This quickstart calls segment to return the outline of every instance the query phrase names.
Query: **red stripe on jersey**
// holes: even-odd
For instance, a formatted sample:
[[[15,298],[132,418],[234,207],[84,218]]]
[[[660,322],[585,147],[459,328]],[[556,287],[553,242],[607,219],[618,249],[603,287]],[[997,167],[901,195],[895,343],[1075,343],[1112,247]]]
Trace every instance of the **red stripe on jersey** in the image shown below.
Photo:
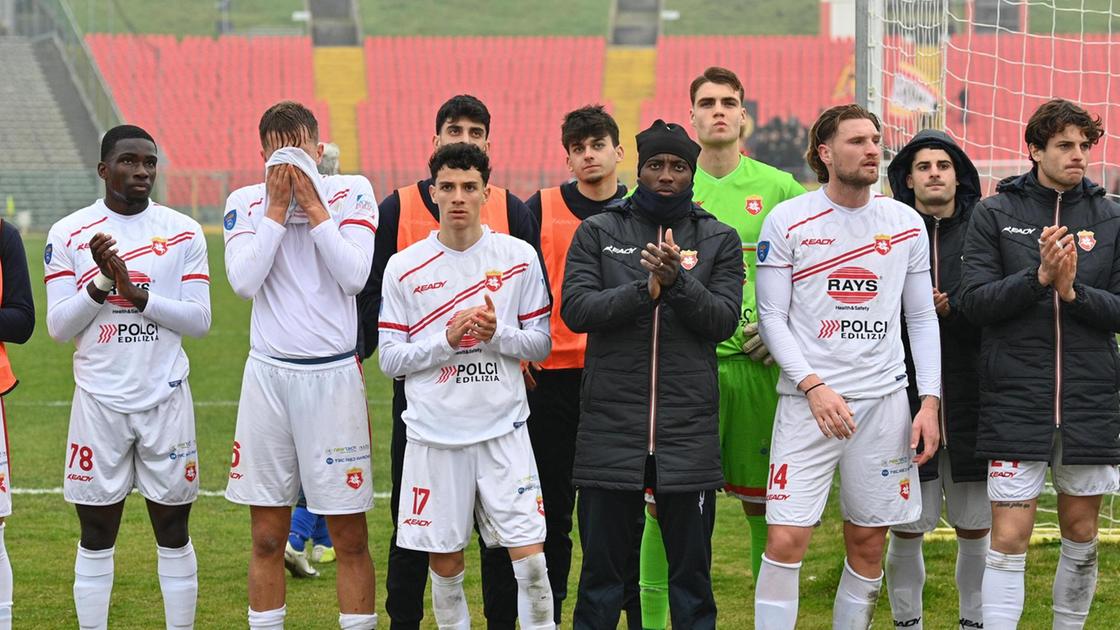
[[[522,263],[517,265],[506,271],[503,275],[503,280],[511,277],[516,274],[526,270],[528,267],[528,263]]]
[[[520,315],[518,316],[518,320],[523,322],[540,316],[549,313],[551,310],[551,306],[545,306],[545,307],[529,313]]]
[[[368,228],[372,232],[376,235],[376,227],[370,222],[365,220],[353,219],[349,219],[342,221],[339,225],[340,228],[349,225],[355,225]]]
[[[328,205],[332,205],[339,200],[345,198],[349,194],[349,189],[345,189],[340,191],[333,197],[329,200]]]
[[[380,321],[378,325],[379,328],[401,331],[407,333],[409,332],[409,328],[407,325],[399,324],[391,322]]]
[[[235,238],[242,235],[251,234],[255,234],[255,230],[247,229],[236,233],[228,237],[225,241],[226,245]]]
[[[254,207],[263,203],[263,197],[262,197],[253,202],[251,202],[248,206],[249,210],[250,209]]]
[[[875,250],[875,242],[869,244],[809,267],[803,270],[794,273],[792,278],[795,282],[829,269],[841,264],[869,254]],[[921,231],[916,228],[912,228],[891,237],[891,245],[917,236]]]
[[[83,285],[95,275],[99,272],[99,268],[95,265],[92,269],[88,270],[84,273],[78,278],[77,283],[79,286]]]
[[[81,232],[85,230],[101,223],[107,220],[108,216],[106,216],[94,222],[84,226],[73,232],[69,236],[69,238],[66,244],[66,247],[69,247],[74,237],[81,233]]]
[[[199,280],[210,282],[210,277],[206,274],[186,274],[181,277],[181,281],[186,282],[184,281]]]
[[[459,303],[467,299],[485,288],[485,279],[462,292],[423,318],[409,330],[410,334],[415,334],[430,324],[439,317],[447,313]],[[524,263],[515,266],[503,274],[503,281],[527,270],[528,265]]]
[[[829,208],[829,209],[805,219],[792,225],[787,228],[786,238],[789,238],[791,232],[796,228],[807,223],[833,212],[834,208]]]
[[[398,282],[401,282],[407,277],[411,274],[423,268],[430,263],[442,256],[445,253],[441,251],[434,256],[430,258],[418,266],[411,269],[406,272],[399,278]]]
[[[75,272],[70,270],[65,270],[50,274],[44,277],[44,284],[52,280],[60,277],[71,276],[76,276]]]

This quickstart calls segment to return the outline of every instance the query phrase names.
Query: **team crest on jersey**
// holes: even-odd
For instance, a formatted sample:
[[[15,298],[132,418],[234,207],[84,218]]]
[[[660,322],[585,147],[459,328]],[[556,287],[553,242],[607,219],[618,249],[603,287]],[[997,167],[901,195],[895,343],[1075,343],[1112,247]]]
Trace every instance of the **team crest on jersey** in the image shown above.
[[[223,221],[224,226],[226,230],[231,230],[235,227],[237,218],[235,209],[231,209],[230,211],[225,214]]]
[[[185,467],[185,471],[184,475],[185,479],[189,482],[194,482],[197,477],[197,463],[193,460],[188,460]]]
[[[1078,244],[1083,250],[1087,252],[1092,250],[1096,243],[1096,240],[1093,231],[1085,230],[1077,232]]]
[[[695,250],[683,250],[680,252],[681,258],[681,266],[687,270],[692,270],[698,262],[698,252]]]
[[[875,236],[874,246],[874,250],[881,255],[888,255],[892,248],[891,239],[890,235],[883,234],[879,234]]]
[[[364,481],[364,478],[362,469],[355,467],[347,470],[346,475],[346,484],[355,490],[359,489],[362,485]]]
[[[755,195],[747,197],[745,201],[745,209],[751,216],[756,216],[762,212],[764,208],[762,197]]]
[[[44,264],[50,264],[53,256],[53,244],[48,243],[45,248],[44,253]]]
[[[493,291],[497,291],[501,288],[503,283],[502,276],[503,275],[501,271],[492,270],[486,272],[485,276],[486,276],[484,285],[486,289]]]
[[[909,500],[910,496],[910,482],[909,478],[905,478],[899,481],[899,492],[901,497],[905,500]]]
[[[151,251],[158,256],[161,256],[167,253],[168,249],[167,239],[160,237],[152,237]]]
[[[764,262],[768,256],[770,245],[768,241],[760,241],[757,245],[756,249],[758,262]]]

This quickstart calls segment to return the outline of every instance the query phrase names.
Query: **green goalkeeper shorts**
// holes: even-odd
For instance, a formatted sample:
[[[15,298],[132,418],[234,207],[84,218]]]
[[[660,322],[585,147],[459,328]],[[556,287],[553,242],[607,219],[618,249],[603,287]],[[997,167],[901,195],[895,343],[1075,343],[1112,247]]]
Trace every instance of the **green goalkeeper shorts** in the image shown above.
[[[764,503],[769,475],[769,458],[773,424],[778,398],[776,388],[780,372],[777,366],[765,366],[742,355],[718,359],[720,398],[720,428],[722,463],[727,493],[742,500]]]

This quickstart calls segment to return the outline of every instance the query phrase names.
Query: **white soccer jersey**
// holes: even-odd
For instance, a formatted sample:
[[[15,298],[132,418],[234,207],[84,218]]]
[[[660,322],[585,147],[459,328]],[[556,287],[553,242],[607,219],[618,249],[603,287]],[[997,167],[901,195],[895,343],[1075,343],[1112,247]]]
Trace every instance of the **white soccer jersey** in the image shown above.
[[[812,370],[835,391],[848,398],[879,398],[908,385],[900,327],[903,289],[907,274],[929,271],[928,239],[920,216],[905,204],[877,194],[863,208],[849,209],[833,204],[821,189],[778,204],[764,222],[757,253],[758,266],[791,268],[793,288],[789,312],[789,326]],[[780,394],[799,394],[795,382],[783,372],[778,386]]]
[[[225,262],[231,286],[239,296],[252,299],[250,350],[272,357],[303,359],[328,357],[354,351],[357,337],[357,317],[355,297],[367,280],[372,260],[378,216],[372,188],[368,180],[361,176],[337,175],[321,177],[331,219],[312,229],[308,223],[288,222],[285,226],[265,218],[265,184],[252,185],[235,191],[228,197],[223,223],[226,249]]]
[[[204,313],[205,323],[191,334],[204,334],[209,322],[209,277],[206,244],[200,225],[190,217],[153,202],[143,211],[130,217],[115,213],[100,200],[67,216],[51,227],[44,255],[48,303],[48,321],[52,336],[61,339],[75,338],[76,350],[72,367],[76,384],[114,412],[129,413],[153,408],[168,398],[189,372],[188,359],[181,345],[181,333],[199,325],[173,328],[158,323],[172,321],[176,313],[161,318],[159,313],[184,310],[166,300],[194,300],[195,313]],[[99,231],[111,235],[133,283],[148,290],[150,298],[143,314],[113,290],[100,306],[88,296],[86,286],[99,272],[89,248],[89,240]]]
[[[383,370],[390,376],[405,376],[407,408],[403,415],[410,439],[433,445],[456,446],[481,442],[508,433],[526,421],[529,411],[519,360],[544,360],[551,348],[549,333],[550,301],[539,260],[532,246],[511,236],[495,233],[484,226],[482,239],[462,253],[440,244],[436,233],[389,258],[384,277],[379,328],[379,359]],[[485,296],[492,298],[499,327],[490,342],[482,343],[467,334],[456,351],[447,344],[446,327],[460,310],[485,305]]]

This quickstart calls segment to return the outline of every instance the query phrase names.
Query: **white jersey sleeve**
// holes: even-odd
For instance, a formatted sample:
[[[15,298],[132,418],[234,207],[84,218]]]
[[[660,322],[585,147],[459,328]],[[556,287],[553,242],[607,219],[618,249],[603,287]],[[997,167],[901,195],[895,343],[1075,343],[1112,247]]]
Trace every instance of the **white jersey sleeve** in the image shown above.
[[[224,258],[227,276],[232,288],[237,295],[245,299],[252,299],[260,289],[269,273],[274,259],[286,230],[284,226],[264,216],[266,209],[264,205],[264,183],[235,190],[227,199],[223,223],[225,249]]]
[[[409,314],[409,306],[399,278],[400,270],[388,264],[382,284],[382,298],[379,322],[378,360],[380,369],[388,376],[394,378],[406,376],[412,372],[422,371],[447,361],[456,351],[449,344],[445,334],[426,336],[416,341],[411,340],[410,331],[413,322]]]
[[[145,316],[160,325],[191,337],[202,337],[209,331],[211,320],[211,310],[209,289],[210,281],[206,241],[200,225],[195,231],[194,237],[189,241],[181,282],[179,299],[164,296],[155,290],[149,290],[148,302],[144,311]]]
[[[310,233],[331,275],[340,286],[346,295],[354,296],[365,286],[372,262],[378,218],[376,202],[369,182],[364,176],[346,176],[348,188],[333,195],[332,203],[341,203],[338,213],[312,229]]]
[[[54,224],[49,233],[44,253],[45,282],[47,293],[47,326],[49,335],[58,342],[67,342],[89,325],[101,309],[101,305],[90,297],[84,286],[78,285],[78,274],[84,274],[84,269],[76,269],[70,247],[72,240],[76,237],[88,242],[95,232],[82,235],[83,230],[77,230],[77,235],[72,233],[65,221]]]
[[[496,346],[499,353],[525,361],[543,361],[551,352],[550,322],[551,306],[542,269],[538,260],[534,259],[527,275],[527,281],[522,284],[517,320],[517,325],[500,321],[490,344]]]

